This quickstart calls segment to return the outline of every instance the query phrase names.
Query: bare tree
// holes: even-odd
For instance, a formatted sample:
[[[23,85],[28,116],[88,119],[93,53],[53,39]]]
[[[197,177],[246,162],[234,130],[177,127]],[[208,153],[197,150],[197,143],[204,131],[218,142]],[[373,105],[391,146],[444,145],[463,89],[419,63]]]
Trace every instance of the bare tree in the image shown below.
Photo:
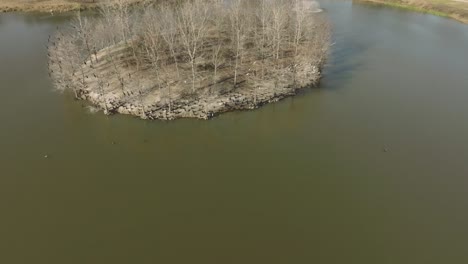
[[[115,45],[120,41],[121,35],[115,29],[117,17],[116,12],[109,1],[104,1],[100,4],[100,8],[99,8],[102,19],[100,20],[102,24],[102,30],[99,32],[101,37],[107,42],[110,43],[106,46]]]
[[[209,3],[202,0],[185,1],[179,8],[178,16],[177,19],[181,40],[189,58],[192,75],[192,83],[191,88],[193,94],[195,92],[196,72],[196,61],[201,55],[200,51],[206,36],[210,13],[209,10]]]
[[[78,34],[77,37],[82,43],[85,49],[86,54],[91,58],[92,51],[90,43],[91,38],[90,37],[90,31],[91,31],[89,23],[87,18],[82,18],[81,13],[81,11],[78,11],[75,24],[73,27],[77,30]],[[91,59],[91,63],[93,63]]]
[[[222,44],[220,40],[218,38],[217,44],[213,45],[212,48],[212,53],[211,62],[213,66],[214,71],[213,72],[213,79],[212,84],[213,88],[215,87],[218,81],[218,69],[223,63],[222,55],[221,52],[222,48]]]
[[[121,36],[125,43],[127,43],[128,39],[128,35],[130,34],[130,22],[129,9],[128,2],[125,0],[116,0],[116,11],[117,9],[116,16]]]
[[[229,12],[230,23],[232,34],[232,40],[234,56],[234,87],[236,87],[237,83],[239,69],[241,65],[245,42],[248,34],[248,18],[246,12],[246,10],[243,5],[245,0],[232,0]]]
[[[276,2],[271,7],[271,26],[270,30],[271,34],[271,38],[274,46],[274,56],[277,62],[279,61],[282,44],[285,38],[285,31],[287,24],[288,20],[288,16],[287,9],[282,0],[272,0]]]
[[[266,0],[259,0],[257,4],[257,8],[256,17],[259,22],[260,28],[256,33],[256,38],[253,39],[256,41],[257,50],[260,56],[261,60],[261,79],[263,80],[265,72],[265,61],[266,57],[265,50],[267,46],[267,30],[268,16],[267,5]]]
[[[301,45],[304,40],[306,28],[304,27],[312,25],[307,25],[308,11],[305,5],[303,0],[294,0],[294,7],[292,17],[292,31],[294,51],[294,58],[292,67],[294,72],[293,73],[293,86],[296,86],[297,74],[297,69],[299,66],[298,55],[299,57],[299,49]]]
[[[155,13],[146,13],[143,20],[144,25],[143,28],[143,44],[145,51],[145,60],[148,61],[158,80],[158,84],[160,85],[160,78],[159,80],[160,72],[160,68],[161,54],[160,50],[161,46],[160,28],[158,25],[158,21],[154,14]]]
[[[174,9],[170,5],[166,4],[162,5],[158,13],[159,17],[157,21],[160,27],[160,33],[162,37],[166,43],[168,47],[174,62],[176,69],[178,78],[180,78],[176,48],[178,43],[179,33],[178,31],[176,15]]]

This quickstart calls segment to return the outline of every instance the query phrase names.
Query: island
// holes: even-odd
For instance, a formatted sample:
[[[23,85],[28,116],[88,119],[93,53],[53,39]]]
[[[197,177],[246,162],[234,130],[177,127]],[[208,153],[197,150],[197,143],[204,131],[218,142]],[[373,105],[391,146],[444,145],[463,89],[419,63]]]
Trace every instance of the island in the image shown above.
[[[191,118],[208,119],[223,112],[252,109],[296,94],[300,89],[316,86],[320,80],[322,67],[326,61],[330,42],[330,25],[316,2],[305,0],[286,1],[282,0],[188,0],[184,1],[150,1],[137,5],[129,5],[124,1],[118,1],[112,5],[102,5],[98,16],[84,16],[79,12],[70,27],[61,29],[49,39],[48,51],[49,61],[49,74],[58,90],[72,92],[76,98],[88,101],[106,114],[120,113],[132,115],[145,119],[156,119],[171,120],[179,118]]]

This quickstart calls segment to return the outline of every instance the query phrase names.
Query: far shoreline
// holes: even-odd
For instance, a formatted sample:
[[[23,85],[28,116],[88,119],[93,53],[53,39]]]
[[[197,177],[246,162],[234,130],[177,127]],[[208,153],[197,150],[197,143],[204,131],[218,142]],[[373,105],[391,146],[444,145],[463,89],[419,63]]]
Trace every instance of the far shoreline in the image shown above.
[[[443,17],[452,19],[464,24],[468,24],[468,11],[456,10],[454,8],[447,5],[423,5],[419,6],[415,4],[406,3],[396,0],[353,0],[355,3],[382,6],[385,6],[411,11]],[[468,1],[466,4],[466,8],[468,8]],[[456,13],[462,11],[462,14]]]
[[[14,12],[23,13],[46,13],[55,14],[71,12],[78,11],[83,11],[94,10],[99,9],[100,3],[96,2],[81,2],[58,0],[49,0],[38,2],[31,3],[19,0],[6,0],[0,3],[0,13],[10,13]],[[127,0],[128,3],[132,4],[137,4],[142,2],[145,0]]]
[[[96,10],[99,6],[99,3],[85,3],[71,2],[59,0],[50,0],[43,2],[32,3],[13,1],[15,0],[6,0],[8,2],[0,3],[0,13],[9,13],[13,12],[26,13],[49,13],[53,14],[58,13],[64,13],[76,11]],[[419,5],[411,3],[407,3],[397,0],[353,0],[353,2],[361,4],[366,4],[386,6],[406,10],[454,19],[455,20],[464,24],[468,24],[468,11],[464,11],[462,8],[457,9],[444,4],[436,5]],[[145,0],[128,0],[129,3],[136,4],[143,2]],[[468,1],[466,5],[467,10],[468,10]],[[460,1],[460,6],[464,3]]]

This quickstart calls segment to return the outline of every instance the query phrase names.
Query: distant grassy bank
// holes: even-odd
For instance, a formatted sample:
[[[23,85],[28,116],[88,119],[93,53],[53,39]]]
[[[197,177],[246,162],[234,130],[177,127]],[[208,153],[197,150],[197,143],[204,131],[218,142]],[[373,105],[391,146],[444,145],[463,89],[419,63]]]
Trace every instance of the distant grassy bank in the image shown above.
[[[353,0],[354,2],[382,5],[418,12],[426,13],[443,17],[449,17],[464,23],[468,25],[468,0]],[[145,0],[0,0],[0,12],[37,12],[58,13],[72,11],[96,9],[102,2],[113,2],[124,1],[134,3],[142,2]]]
[[[468,0],[354,0],[355,2],[372,4],[383,5],[418,12],[430,14],[442,17],[448,17],[459,21],[463,23],[468,24]]]
[[[37,12],[58,13],[81,10],[88,10],[97,8],[101,3],[106,2],[116,2],[121,0],[109,0],[111,1],[103,0],[0,0],[0,12]],[[142,2],[144,0],[124,0],[125,2],[134,3]]]

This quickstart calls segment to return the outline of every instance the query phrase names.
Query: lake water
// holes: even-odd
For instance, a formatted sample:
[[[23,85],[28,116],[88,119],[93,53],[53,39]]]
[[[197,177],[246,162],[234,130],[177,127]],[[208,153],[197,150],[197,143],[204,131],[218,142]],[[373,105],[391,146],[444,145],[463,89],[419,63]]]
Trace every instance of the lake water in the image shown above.
[[[209,121],[181,120],[172,122],[146,121],[124,116],[105,116],[101,113],[91,114],[82,102],[73,100],[71,95],[54,92],[47,74],[46,44],[48,36],[59,26],[69,22],[67,17],[8,14],[0,15],[0,263],[10,264],[29,263],[51,264],[156,263],[251,264],[300,263],[413,264],[468,263],[468,26],[447,19],[386,8],[358,5],[347,2],[325,2],[321,5],[329,14],[334,25],[334,45],[322,84],[299,95],[254,111],[229,113]]]

